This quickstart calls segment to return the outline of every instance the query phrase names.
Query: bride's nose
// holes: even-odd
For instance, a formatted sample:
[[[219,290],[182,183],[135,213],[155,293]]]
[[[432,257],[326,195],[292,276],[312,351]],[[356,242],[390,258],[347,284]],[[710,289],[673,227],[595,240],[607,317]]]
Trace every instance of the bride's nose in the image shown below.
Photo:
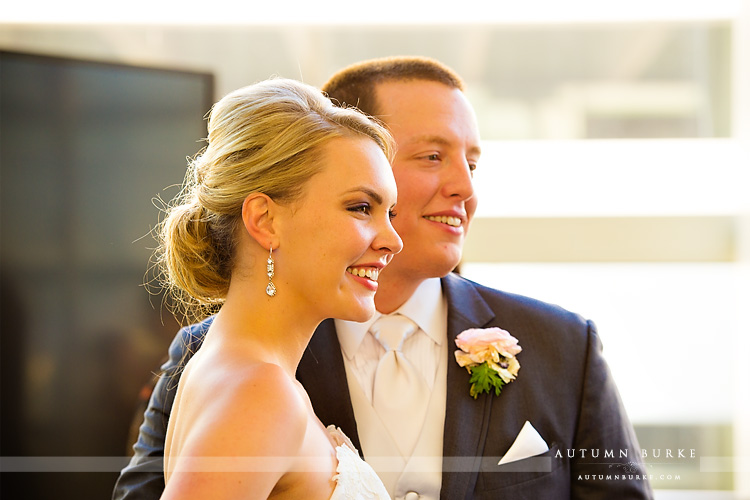
[[[373,247],[380,251],[395,254],[399,253],[403,247],[403,243],[400,237],[389,220],[388,219],[381,227],[376,238],[373,242]]]

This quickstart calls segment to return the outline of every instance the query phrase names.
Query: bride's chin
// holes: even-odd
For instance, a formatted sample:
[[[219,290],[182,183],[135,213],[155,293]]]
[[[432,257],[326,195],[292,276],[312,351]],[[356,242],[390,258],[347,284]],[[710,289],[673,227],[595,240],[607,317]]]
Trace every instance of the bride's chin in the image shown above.
[[[349,310],[345,317],[340,317],[339,319],[356,322],[364,322],[370,319],[375,313],[375,307],[374,302],[369,302],[371,303],[365,305],[361,303],[360,307],[355,308]]]

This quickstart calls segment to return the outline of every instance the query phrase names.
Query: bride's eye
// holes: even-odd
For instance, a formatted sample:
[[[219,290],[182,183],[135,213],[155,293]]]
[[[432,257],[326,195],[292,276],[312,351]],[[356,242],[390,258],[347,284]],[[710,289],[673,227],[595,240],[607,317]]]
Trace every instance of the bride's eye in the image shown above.
[[[363,203],[348,208],[349,211],[353,212],[357,212],[368,215],[370,214],[371,206],[367,203]]]

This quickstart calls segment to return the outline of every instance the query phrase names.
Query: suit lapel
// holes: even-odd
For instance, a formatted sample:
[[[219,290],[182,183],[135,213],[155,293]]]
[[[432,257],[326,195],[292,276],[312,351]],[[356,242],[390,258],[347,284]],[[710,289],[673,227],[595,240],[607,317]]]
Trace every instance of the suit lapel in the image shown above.
[[[297,370],[297,379],[302,383],[310,398],[314,411],[324,425],[334,425],[341,428],[350,439],[358,450],[361,448],[349,392],[342,354],[333,319],[326,319],[316,330],[304,353]]]
[[[469,395],[469,375],[465,368],[461,368],[455,361],[453,353],[455,349],[455,337],[465,329],[485,327],[494,317],[493,312],[471,283],[451,274],[442,279],[442,286],[448,305],[447,335],[449,344],[449,352],[447,382],[447,399],[444,432],[442,485],[441,490],[441,498],[450,499],[466,498],[473,489],[477,478],[480,461],[488,428],[491,397],[487,394],[480,395],[476,400]]]

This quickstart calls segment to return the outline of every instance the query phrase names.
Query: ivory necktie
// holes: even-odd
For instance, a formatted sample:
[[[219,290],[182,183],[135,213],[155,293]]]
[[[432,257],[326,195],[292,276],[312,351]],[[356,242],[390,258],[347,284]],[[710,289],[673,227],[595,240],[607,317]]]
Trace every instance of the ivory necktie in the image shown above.
[[[381,358],[376,370],[373,391],[373,406],[405,458],[410,456],[419,437],[424,420],[430,394],[424,378],[408,360],[401,351],[404,341],[411,335],[418,330],[418,326],[406,316],[399,314],[382,316],[369,328],[375,337],[387,351]]]

